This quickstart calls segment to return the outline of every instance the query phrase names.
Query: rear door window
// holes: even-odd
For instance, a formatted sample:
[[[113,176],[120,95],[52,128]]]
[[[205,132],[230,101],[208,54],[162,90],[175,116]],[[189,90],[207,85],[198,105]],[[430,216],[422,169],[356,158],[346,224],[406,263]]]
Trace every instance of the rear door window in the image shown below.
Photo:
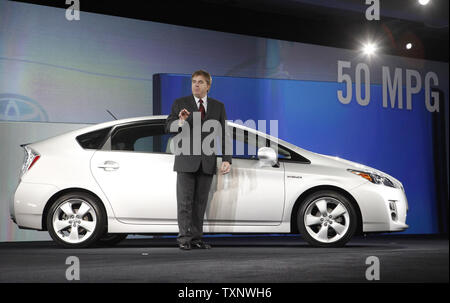
[[[111,127],[110,127],[102,129],[83,134],[76,137],[77,142],[81,145],[82,148],[87,149],[100,149],[105,141],[111,129]]]
[[[153,125],[149,124],[145,124],[141,125],[133,125],[121,127],[115,130],[111,138],[111,150],[120,151],[145,152],[146,153],[172,153],[169,144],[169,140],[172,135],[165,133],[165,129],[164,124],[157,124]]]

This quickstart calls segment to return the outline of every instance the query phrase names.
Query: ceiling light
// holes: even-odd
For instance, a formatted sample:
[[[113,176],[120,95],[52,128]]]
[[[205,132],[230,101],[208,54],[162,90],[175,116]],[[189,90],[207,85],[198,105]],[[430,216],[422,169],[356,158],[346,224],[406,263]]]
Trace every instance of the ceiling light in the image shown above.
[[[364,45],[362,49],[363,53],[367,55],[367,56],[371,56],[371,55],[375,54],[375,53],[377,49],[376,45],[372,43],[368,43]]]
[[[419,4],[424,5],[425,5],[429,4],[430,0],[418,0]]]

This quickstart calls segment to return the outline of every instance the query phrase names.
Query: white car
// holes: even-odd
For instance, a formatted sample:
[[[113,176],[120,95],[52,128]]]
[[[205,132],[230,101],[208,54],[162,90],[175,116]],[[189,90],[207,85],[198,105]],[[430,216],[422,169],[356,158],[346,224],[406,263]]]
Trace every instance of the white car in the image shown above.
[[[10,206],[11,218],[20,228],[47,230],[55,241],[64,247],[85,247],[95,244],[115,244],[130,234],[178,234],[176,192],[176,174],[173,170],[174,158],[170,134],[165,133],[164,125],[167,116],[148,116],[113,121],[87,127],[32,144],[24,144],[25,157],[19,182]],[[378,170],[353,162],[304,150],[287,142],[247,127],[229,122],[229,126],[233,131],[234,146],[244,146],[247,151],[257,149],[257,155],[233,156],[231,173],[214,175],[205,216],[204,234],[225,233],[301,233],[304,239],[313,245],[327,247],[344,245],[356,234],[375,232],[393,232],[407,230],[406,219],[408,204],[404,189],[400,181]],[[277,153],[272,147],[274,142],[278,143]],[[221,165],[221,156],[217,156],[217,166]]]

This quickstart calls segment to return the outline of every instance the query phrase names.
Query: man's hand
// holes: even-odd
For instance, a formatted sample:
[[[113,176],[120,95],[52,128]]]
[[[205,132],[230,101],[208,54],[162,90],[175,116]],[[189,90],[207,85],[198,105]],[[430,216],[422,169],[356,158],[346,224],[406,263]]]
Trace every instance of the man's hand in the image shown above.
[[[221,169],[221,173],[224,174],[229,173],[231,168],[231,164],[227,161],[223,161],[225,162],[222,162]]]
[[[190,114],[190,112],[186,109],[185,108],[181,110],[179,114],[179,118],[183,120],[186,120]]]

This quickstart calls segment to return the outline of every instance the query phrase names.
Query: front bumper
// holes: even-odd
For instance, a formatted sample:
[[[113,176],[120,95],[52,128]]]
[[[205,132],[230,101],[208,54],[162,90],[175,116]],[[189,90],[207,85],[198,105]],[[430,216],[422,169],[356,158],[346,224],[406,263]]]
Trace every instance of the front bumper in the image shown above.
[[[363,226],[363,232],[398,232],[406,230],[409,226],[406,224],[406,220],[408,208],[407,198],[403,188],[394,188],[369,182],[357,187],[350,191],[350,192],[357,201],[361,211]]]

